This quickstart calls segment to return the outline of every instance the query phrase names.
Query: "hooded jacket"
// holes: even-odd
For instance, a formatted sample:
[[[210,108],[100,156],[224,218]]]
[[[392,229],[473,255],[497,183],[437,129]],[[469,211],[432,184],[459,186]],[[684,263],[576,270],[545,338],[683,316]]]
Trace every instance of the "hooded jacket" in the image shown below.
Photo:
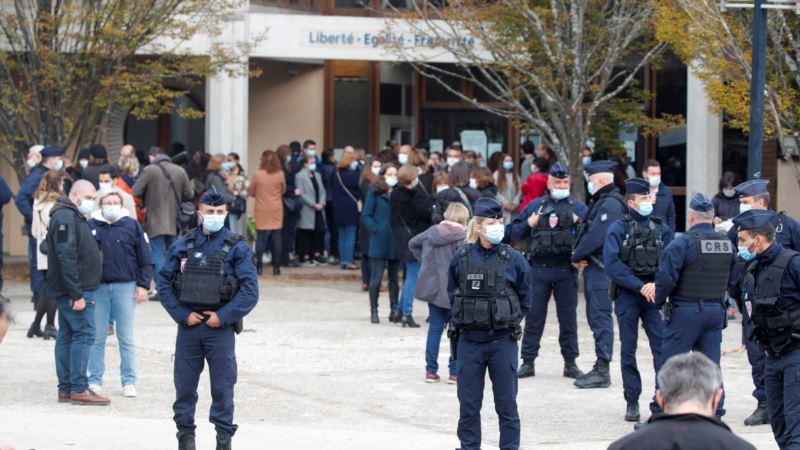
[[[96,290],[100,283],[102,275],[102,256],[88,223],[76,206],[67,196],[61,196],[57,201],[50,214],[50,221],[47,234],[48,250],[47,293],[50,298],[68,297],[74,301],[83,297],[83,292]]]
[[[114,222],[110,222],[104,217],[99,209],[94,212],[89,223],[98,246],[102,250],[103,258],[102,283],[128,282],[135,281],[137,285],[148,290],[153,277],[153,265],[149,241],[140,224],[129,215],[128,211],[123,208],[121,212],[121,217]]]
[[[448,281],[448,269],[455,253],[466,238],[466,230],[461,226],[453,222],[445,221],[437,225],[432,226],[422,233],[411,239],[408,246],[414,257],[421,261],[421,266],[418,277],[414,297],[433,304],[441,308],[450,309],[450,303],[447,291]]]

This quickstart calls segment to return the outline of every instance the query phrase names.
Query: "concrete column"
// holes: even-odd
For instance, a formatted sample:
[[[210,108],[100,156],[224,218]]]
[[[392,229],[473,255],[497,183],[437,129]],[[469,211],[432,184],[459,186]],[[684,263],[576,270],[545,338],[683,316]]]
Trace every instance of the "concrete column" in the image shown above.
[[[243,168],[249,173],[247,165],[248,161],[248,115],[249,81],[248,76],[233,77],[223,74],[206,79],[206,119],[205,123],[206,141],[206,149],[209,154],[236,152],[240,155],[240,161]],[[232,15],[225,23],[223,32],[214,39],[229,45],[245,42],[249,39],[247,8]],[[248,59],[244,58],[242,63],[247,65]]]
[[[692,197],[698,192],[702,192],[710,198],[717,193],[722,169],[722,122],[720,116],[710,110],[711,104],[702,81],[696,77],[690,65],[687,71],[687,149],[687,209]]]

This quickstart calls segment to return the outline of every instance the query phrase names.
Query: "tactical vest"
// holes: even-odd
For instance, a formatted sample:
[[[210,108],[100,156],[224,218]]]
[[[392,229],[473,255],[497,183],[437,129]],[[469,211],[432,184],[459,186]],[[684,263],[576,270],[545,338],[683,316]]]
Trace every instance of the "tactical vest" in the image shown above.
[[[452,312],[454,325],[459,328],[470,330],[492,330],[513,329],[517,327],[522,319],[520,303],[517,293],[507,282],[505,276],[506,265],[510,259],[512,250],[510,246],[500,243],[499,250],[484,262],[477,262],[469,258],[470,245],[464,245],[459,250],[459,285],[454,297]]]
[[[578,246],[581,240],[590,228],[597,215],[599,206],[607,199],[613,200],[619,202],[624,211],[627,207],[624,197],[618,191],[613,191],[603,194],[591,202],[586,217],[585,221],[578,225],[576,235],[574,242],[573,249]]]
[[[780,252],[773,263],[768,267],[762,268],[756,279],[755,271],[758,265],[757,260],[748,264],[742,287],[743,300],[752,302],[751,327],[751,332],[757,339],[761,350],[768,352],[773,356],[777,357],[797,348],[798,341],[793,338],[793,334],[800,330],[800,308],[788,309],[780,297],[780,285],[785,270],[793,257],[800,255],[792,250],[781,248]]]
[[[661,235],[661,220],[655,217],[650,218],[647,226],[642,226],[634,220],[631,216],[626,214],[622,217],[627,230],[626,238],[621,249],[620,258],[633,271],[635,276],[644,280],[649,280],[653,279],[658,269],[659,259],[664,246]]]
[[[529,253],[530,257],[549,256],[567,256],[571,254],[573,243],[573,236],[575,200],[571,197],[565,202],[557,202],[555,206],[548,201],[542,205],[537,213],[540,217],[537,226],[531,230],[531,237],[529,247]]]
[[[186,233],[186,261],[181,263],[182,269],[176,276],[173,282],[173,286],[181,303],[212,308],[216,308],[233,299],[239,288],[239,281],[234,277],[225,275],[224,260],[236,244],[244,238],[233,233],[224,240],[221,250],[215,254],[198,253],[194,252],[197,237],[194,229]]]
[[[682,269],[676,287],[670,296],[686,299],[715,300],[722,300],[725,296],[729,278],[733,251],[733,246],[730,240],[718,233],[708,234],[697,232],[693,232],[689,234],[697,248],[698,256],[696,261]]]

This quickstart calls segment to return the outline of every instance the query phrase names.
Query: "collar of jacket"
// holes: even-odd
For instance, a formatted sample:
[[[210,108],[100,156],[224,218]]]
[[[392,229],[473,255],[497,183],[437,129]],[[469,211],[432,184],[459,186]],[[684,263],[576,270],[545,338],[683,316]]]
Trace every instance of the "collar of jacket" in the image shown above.
[[[67,196],[63,195],[57,199],[55,204],[53,208],[51,209],[50,213],[51,217],[57,210],[62,209],[69,209],[73,211],[78,216],[83,219],[85,219],[75,204]]]

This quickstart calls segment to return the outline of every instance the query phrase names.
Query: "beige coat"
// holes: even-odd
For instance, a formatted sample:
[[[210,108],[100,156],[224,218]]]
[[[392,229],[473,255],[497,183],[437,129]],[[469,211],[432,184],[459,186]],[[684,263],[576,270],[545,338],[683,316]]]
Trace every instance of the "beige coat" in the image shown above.
[[[33,218],[31,232],[36,241],[37,263],[37,270],[44,271],[48,270],[47,256],[40,251],[40,243],[46,240],[47,233],[50,220],[50,212],[55,204],[56,198],[49,201],[43,201],[35,200],[33,206]]]
[[[275,173],[269,173],[265,170],[258,170],[253,174],[248,191],[249,195],[255,199],[254,217],[256,230],[280,230],[283,226],[283,206],[282,199],[286,189],[286,183],[283,171],[279,171]]]
[[[194,196],[194,189],[184,169],[170,162],[169,157],[160,154],[153,163],[144,168],[133,187],[133,196],[143,198],[147,209],[144,227],[146,233],[152,238],[163,235],[177,236],[178,232],[177,215],[179,204],[169,182],[157,164],[162,164],[169,174],[174,184],[181,201],[192,201]]]

